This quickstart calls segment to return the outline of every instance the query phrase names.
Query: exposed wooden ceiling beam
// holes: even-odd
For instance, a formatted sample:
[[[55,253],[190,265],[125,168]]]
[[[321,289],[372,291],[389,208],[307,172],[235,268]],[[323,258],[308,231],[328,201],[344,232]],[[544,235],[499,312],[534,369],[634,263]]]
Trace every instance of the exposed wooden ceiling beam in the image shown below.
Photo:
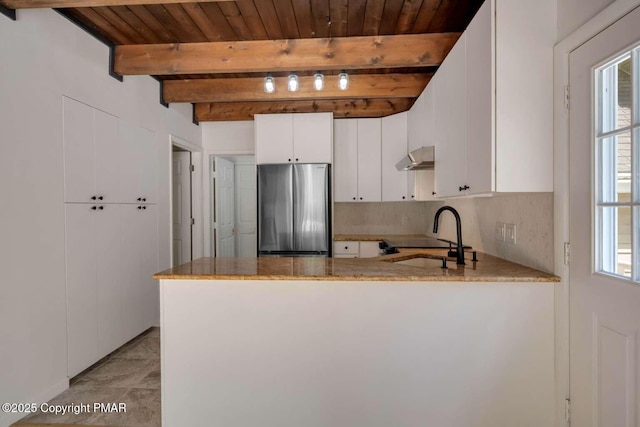
[[[458,38],[461,33],[438,33],[383,36],[248,41],[134,45],[122,45],[115,48],[115,71],[122,75],[146,75],[205,74],[251,72],[304,71],[439,66]]]
[[[0,3],[6,7],[12,9],[56,8],[72,8],[95,7],[125,6],[134,5],[166,4],[181,3],[190,3],[194,0],[0,0]],[[219,2],[234,1],[236,0],[197,0],[200,2]]]
[[[408,110],[416,99],[409,98],[395,98],[393,99],[355,99],[333,100],[311,100],[280,102],[246,102],[206,103],[196,104],[195,112],[197,120],[201,122],[208,121],[230,121],[253,120],[255,114],[294,113],[333,112],[334,118],[373,118],[382,117]]]
[[[265,93],[263,89],[264,78],[235,78],[213,79],[175,80],[165,80],[163,84],[163,98],[165,102],[188,102],[192,103],[215,102],[272,101],[367,98],[415,98],[420,94],[431,78],[431,74],[364,74],[350,76],[348,90],[340,90],[337,86],[338,76],[326,76],[324,90],[316,91],[313,87],[313,76],[299,76],[299,90],[295,92],[288,92],[287,87],[287,77],[274,77],[276,89],[274,93]]]

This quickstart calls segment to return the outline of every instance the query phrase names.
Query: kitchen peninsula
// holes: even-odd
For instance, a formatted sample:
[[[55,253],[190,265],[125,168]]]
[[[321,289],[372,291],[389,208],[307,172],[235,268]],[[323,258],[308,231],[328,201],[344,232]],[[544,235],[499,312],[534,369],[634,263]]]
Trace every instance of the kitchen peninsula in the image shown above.
[[[369,259],[296,258],[202,258],[156,275],[160,279],[162,352],[162,413],[164,426],[363,426],[553,426],[554,410],[554,287],[557,277],[484,254],[460,267],[449,261],[449,269],[440,269],[441,250],[409,251]],[[406,260],[422,260],[424,266],[401,265]]]

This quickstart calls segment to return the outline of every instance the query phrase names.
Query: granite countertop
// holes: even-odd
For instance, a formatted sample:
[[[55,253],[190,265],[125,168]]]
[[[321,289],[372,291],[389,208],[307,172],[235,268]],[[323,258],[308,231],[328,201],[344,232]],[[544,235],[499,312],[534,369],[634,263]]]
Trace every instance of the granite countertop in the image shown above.
[[[465,254],[467,266],[456,266],[454,258],[448,258],[448,269],[440,268],[442,257],[446,257],[446,250],[438,249],[406,249],[398,253],[372,258],[345,259],[337,258],[279,257],[245,258],[202,258],[156,274],[154,279],[227,280],[295,280],[354,281],[443,281],[466,282],[557,282],[561,280],[556,276],[482,253],[477,253],[478,262],[471,262],[471,253]],[[413,259],[417,257],[435,259],[427,261],[425,267],[396,264],[389,261]]]

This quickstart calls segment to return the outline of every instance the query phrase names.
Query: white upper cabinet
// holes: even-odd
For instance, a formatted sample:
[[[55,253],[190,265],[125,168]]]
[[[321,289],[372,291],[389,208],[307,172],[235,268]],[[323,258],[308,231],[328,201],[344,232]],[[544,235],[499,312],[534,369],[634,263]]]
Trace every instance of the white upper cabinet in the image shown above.
[[[407,171],[398,171],[395,164],[407,155],[407,113],[405,112],[382,118],[382,154],[381,158],[382,174],[382,201],[402,201],[411,200],[414,195],[413,191],[409,195],[408,188]]]
[[[84,203],[138,203],[138,198],[146,199],[146,203],[155,203],[157,196],[157,156],[154,133],[135,125],[124,122],[116,117],[69,98],[63,98],[64,132],[63,136],[65,168],[65,202]]]
[[[333,113],[304,113],[304,114],[293,114],[293,155],[295,162],[304,163],[332,163],[333,131]]]
[[[432,80],[434,93],[434,116],[436,147],[435,153],[436,159],[436,174],[435,191],[438,196],[449,196],[459,194],[459,188],[465,185],[466,179],[466,81],[465,34],[463,34],[450,52]]]
[[[308,163],[332,163],[333,129],[333,113],[305,113],[303,114],[269,114],[255,115],[255,126],[256,160],[257,164]]]
[[[275,114],[261,115],[255,114],[254,119],[256,148],[255,146],[256,160],[256,164],[275,164],[288,163],[294,161],[293,152],[293,119],[292,114]]]
[[[381,202],[381,119],[374,119],[358,119],[358,160],[357,164],[358,170],[358,201],[367,202]]]
[[[467,119],[466,152],[466,181],[459,185],[469,185],[469,193],[487,193],[493,191],[493,184],[495,176],[492,159],[492,126],[494,114],[491,107],[492,91],[492,70],[491,63],[492,59],[491,38],[491,7],[490,2],[486,2],[466,29],[466,82],[467,94],[466,115]]]
[[[334,165],[334,197],[336,202],[343,202],[356,201],[358,192],[358,148],[357,144],[358,130],[357,119],[339,119],[334,121],[334,150],[335,154]]]
[[[108,203],[116,203],[118,196],[118,129],[117,118],[94,108],[69,98],[64,97],[63,102],[63,118],[64,124],[63,131],[65,183],[65,202],[93,202],[94,198],[102,197],[102,201]]]
[[[381,131],[381,119],[339,119],[334,121],[335,130],[334,193],[336,202],[381,202]]]
[[[155,134],[148,130],[124,121],[119,120],[119,139],[120,145],[119,149],[120,163],[120,203],[156,203],[157,193],[157,155],[155,143]]]
[[[555,1],[549,0],[526,3],[503,0],[487,0],[483,5],[428,85],[427,90],[433,92],[433,132],[436,149],[436,169],[435,184],[438,197],[446,197],[497,192],[553,192],[553,95],[550,83],[553,79],[553,51],[555,28]],[[409,114],[409,144],[415,139],[420,120]],[[429,112],[423,115],[429,121]]]

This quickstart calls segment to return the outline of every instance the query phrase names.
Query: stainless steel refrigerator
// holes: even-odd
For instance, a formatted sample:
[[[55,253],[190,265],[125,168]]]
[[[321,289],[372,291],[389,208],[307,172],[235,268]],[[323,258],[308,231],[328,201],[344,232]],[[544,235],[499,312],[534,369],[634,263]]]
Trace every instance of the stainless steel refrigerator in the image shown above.
[[[257,166],[258,182],[258,256],[331,256],[331,225],[330,164],[270,164]]]

